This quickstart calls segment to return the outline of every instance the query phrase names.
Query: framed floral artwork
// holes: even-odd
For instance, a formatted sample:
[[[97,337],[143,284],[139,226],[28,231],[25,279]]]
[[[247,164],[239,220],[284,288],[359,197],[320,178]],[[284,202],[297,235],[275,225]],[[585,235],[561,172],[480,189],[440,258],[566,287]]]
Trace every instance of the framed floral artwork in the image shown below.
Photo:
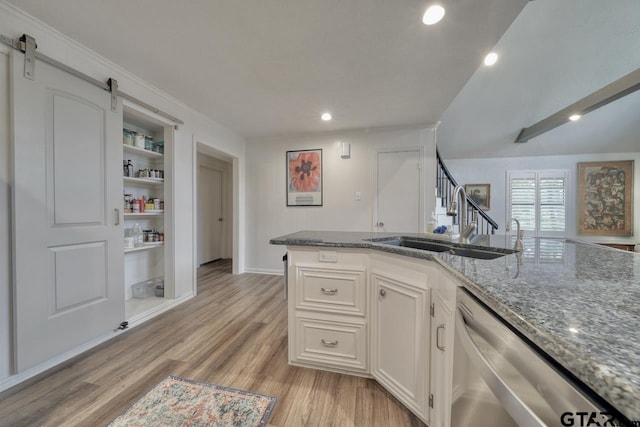
[[[578,233],[586,235],[602,235],[629,236],[633,235],[633,179],[634,161],[593,162],[578,163],[578,186],[579,194]]]
[[[287,171],[287,206],[322,206],[323,201],[322,194],[322,149],[316,149],[312,150],[286,151]]]
[[[482,210],[487,211],[490,209],[490,184],[466,184],[464,188],[465,188],[465,192]]]

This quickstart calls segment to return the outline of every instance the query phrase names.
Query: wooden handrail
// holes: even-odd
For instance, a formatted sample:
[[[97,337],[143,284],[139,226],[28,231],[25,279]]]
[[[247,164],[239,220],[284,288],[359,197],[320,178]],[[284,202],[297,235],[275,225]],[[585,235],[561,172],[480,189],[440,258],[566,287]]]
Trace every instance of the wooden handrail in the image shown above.
[[[451,188],[455,188],[458,184],[444,163],[436,147],[436,153],[438,165],[439,168],[445,176],[448,183],[448,187],[445,191],[439,178],[437,184],[440,197],[449,204],[449,196]],[[499,228],[497,223],[482,209],[479,206],[476,202],[467,195],[466,198],[468,208],[476,215],[479,215],[487,224],[491,226],[491,234],[494,234],[497,229]],[[480,227],[477,228],[481,231]]]

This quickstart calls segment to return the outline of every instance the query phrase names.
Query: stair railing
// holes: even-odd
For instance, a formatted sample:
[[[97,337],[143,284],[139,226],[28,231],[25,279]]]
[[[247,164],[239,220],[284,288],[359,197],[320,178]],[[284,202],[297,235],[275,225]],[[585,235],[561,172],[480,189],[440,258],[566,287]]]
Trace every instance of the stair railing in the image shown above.
[[[458,184],[449,171],[443,161],[437,149],[436,148],[437,162],[437,170],[436,183],[437,197],[441,197],[442,206],[446,208],[449,206],[454,189]],[[473,200],[467,195],[467,223],[475,220],[477,227],[476,234],[495,234],[495,231],[499,228],[497,223]],[[454,224],[458,224],[460,216],[459,213],[454,219]]]

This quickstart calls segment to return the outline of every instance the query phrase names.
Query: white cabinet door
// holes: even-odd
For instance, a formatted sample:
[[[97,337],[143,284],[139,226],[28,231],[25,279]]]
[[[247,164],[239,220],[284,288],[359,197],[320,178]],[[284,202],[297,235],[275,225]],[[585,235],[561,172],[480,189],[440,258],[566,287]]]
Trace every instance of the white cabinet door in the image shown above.
[[[372,275],[373,306],[372,374],[383,386],[415,413],[424,420],[428,419],[427,395],[429,356],[428,350],[429,338],[429,292],[425,289],[426,283],[421,287],[405,282],[377,273]]]
[[[431,416],[431,427],[447,427],[451,425],[452,384],[453,360],[454,320],[454,311],[444,301],[440,295],[436,295],[433,299],[433,314],[431,332],[432,336],[431,359],[431,388],[433,396],[433,408]]]
[[[23,77],[24,55],[13,50],[11,72],[13,131],[14,214],[15,332],[16,368],[20,372],[113,331],[124,318],[123,273],[123,233],[119,224],[122,205],[122,135],[121,105],[116,113],[111,111],[109,93],[40,61],[36,62],[35,81]]]

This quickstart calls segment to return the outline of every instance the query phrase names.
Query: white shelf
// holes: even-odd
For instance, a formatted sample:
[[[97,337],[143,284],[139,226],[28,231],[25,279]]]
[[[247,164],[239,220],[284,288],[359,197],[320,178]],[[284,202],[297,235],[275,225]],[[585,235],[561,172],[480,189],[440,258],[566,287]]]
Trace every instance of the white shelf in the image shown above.
[[[158,216],[162,216],[164,215],[164,211],[153,211],[153,212],[133,213],[124,213],[124,217],[126,218],[133,217],[143,217]]]
[[[164,242],[156,242],[152,243],[144,243],[143,246],[128,249],[124,249],[124,253],[126,254],[128,253],[144,251],[153,249],[164,246]]]
[[[144,185],[163,185],[164,183],[164,179],[162,178],[149,178],[127,177],[123,177],[124,182],[125,184]]]
[[[149,158],[160,158],[164,157],[164,154],[151,151],[133,146],[125,145],[123,143],[123,152],[129,154],[143,156]]]

